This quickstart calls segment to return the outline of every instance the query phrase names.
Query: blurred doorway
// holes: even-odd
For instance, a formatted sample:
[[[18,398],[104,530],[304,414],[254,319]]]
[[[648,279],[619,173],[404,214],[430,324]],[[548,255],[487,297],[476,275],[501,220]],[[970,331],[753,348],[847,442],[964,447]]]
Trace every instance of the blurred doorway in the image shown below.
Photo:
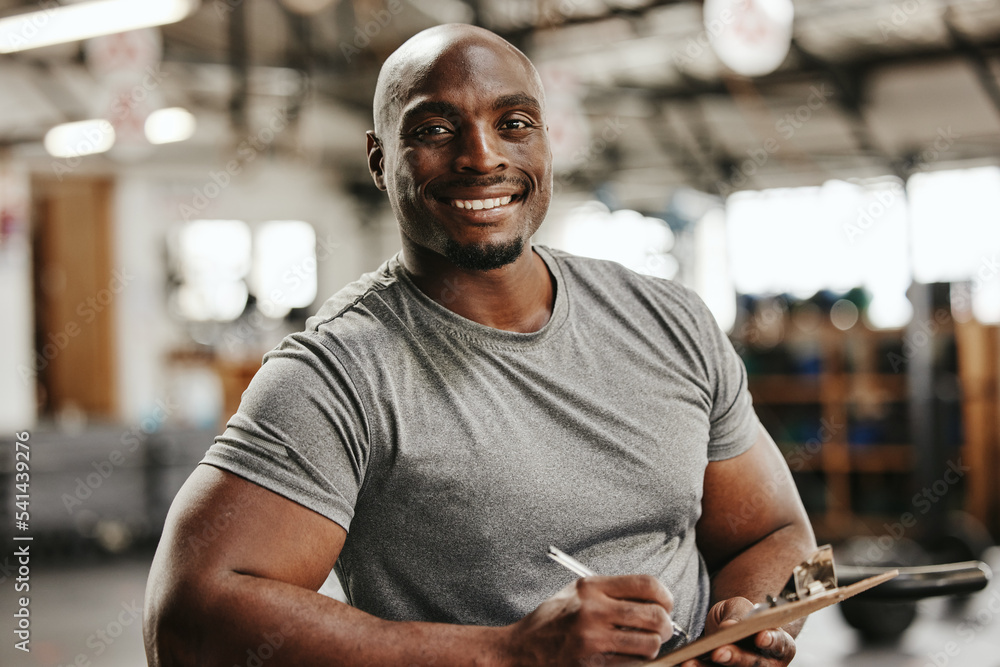
[[[37,374],[39,415],[52,417],[66,412],[82,412],[89,417],[110,418],[115,416],[114,303],[128,283],[128,278],[113,269],[111,219],[112,183],[108,178],[79,177],[75,178],[34,178],[32,184],[34,216],[33,237],[33,274],[35,314],[35,370]]]

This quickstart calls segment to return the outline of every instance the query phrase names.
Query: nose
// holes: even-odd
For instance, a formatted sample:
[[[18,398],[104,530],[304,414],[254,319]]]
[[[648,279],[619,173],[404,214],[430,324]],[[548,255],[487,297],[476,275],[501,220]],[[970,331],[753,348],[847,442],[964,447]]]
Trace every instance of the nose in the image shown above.
[[[465,122],[461,128],[457,145],[458,152],[454,161],[455,170],[464,173],[479,173],[483,174],[501,171],[507,167],[507,161],[502,148],[503,143],[491,125],[471,122]]]

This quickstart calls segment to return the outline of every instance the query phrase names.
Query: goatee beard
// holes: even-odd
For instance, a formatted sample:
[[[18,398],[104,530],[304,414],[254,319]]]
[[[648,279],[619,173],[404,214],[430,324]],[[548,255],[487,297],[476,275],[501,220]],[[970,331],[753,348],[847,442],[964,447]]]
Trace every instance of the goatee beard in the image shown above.
[[[506,242],[480,245],[462,245],[452,239],[447,240],[445,251],[445,256],[457,267],[465,270],[486,271],[500,268],[514,262],[522,254],[524,247],[524,239],[517,238]]]

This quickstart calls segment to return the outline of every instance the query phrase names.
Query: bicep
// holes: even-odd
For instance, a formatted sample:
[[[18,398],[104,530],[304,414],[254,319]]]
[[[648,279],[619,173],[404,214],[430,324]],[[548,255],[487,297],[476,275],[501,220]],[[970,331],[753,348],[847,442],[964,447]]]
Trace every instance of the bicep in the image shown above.
[[[206,465],[199,465],[186,482],[172,504],[151,572],[151,584],[204,583],[214,578],[235,573],[271,579],[314,590],[321,586],[334,565],[346,538],[346,530],[330,519],[234,474]]]
[[[705,471],[702,505],[702,515],[696,528],[698,544],[709,568],[713,572],[744,550],[785,526],[808,523],[808,519],[788,468],[779,450],[762,426],[758,425],[758,434],[752,447],[744,453],[728,459],[710,462]]]

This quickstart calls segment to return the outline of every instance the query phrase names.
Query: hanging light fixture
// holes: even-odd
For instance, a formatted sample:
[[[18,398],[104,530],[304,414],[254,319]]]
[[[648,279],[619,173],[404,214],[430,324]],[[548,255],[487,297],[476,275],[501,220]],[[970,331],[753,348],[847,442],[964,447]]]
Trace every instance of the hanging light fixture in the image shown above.
[[[0,53],[11,53],[149,27],[169,24],[183,20],[198,8],[201,0],[94,0],[85,2],[45,9],[0,19]]]
[[[172,107],[154,111],[146,118],[144,129],[147,140],[152,144],[156,145],[186,141],[194,134],[196,127],[195,117],[186,109],[179,107]]]
[[[738,74],[751,77],[764,75],[774,71],[781,65],[788,53],[791,44],[794,8],[791,0],[704,0],[704,24],[712,47],[722,63]]]
[[[51,156],[58,158],[75,158],[95,154],[103,153],[109,150],[115,143],[115,131],[111,123],[103,119],[94,119],[63,124],[52,128],[47,133],[44,139],[44,147]]]
[[[303,15],[311,15],[316,14],[326,9],[334,4],[337,0],[281,0],[281,3],[289,10],[295,13]]]

